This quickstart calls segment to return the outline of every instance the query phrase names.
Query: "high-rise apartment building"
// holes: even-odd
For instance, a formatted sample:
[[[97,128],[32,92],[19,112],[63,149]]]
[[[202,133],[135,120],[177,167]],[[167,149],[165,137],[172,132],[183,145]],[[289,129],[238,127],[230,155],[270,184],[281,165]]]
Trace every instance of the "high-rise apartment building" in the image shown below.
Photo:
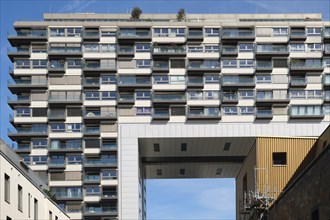
[[[15,33],[8,36],[11,47],[8,54],[13,64],[10,74],[12,78],[8,86],[14,95],[8,102],[15,114],[11,121],[17,131],[9,131],[10,138],[17,143],[15,150],[29,166],[47,181],[59,204],[73,219],[145,219],[145,178],[236,178],[245,158],[259,136],[318,137],[330,122],[330,22],[323,22],[320,14],[239,15],[189,14],[184,21],[176,21],[176,14],[145,14],[138,20],[131,20],[127,14],[44,14],[44,21],[18,21],[14,23]]]

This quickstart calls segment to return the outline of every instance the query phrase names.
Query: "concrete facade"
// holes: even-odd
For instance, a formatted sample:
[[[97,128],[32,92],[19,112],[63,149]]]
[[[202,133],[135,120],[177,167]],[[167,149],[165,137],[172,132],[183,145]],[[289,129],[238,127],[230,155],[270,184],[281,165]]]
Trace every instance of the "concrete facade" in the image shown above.
[[[330,120],[330,23],[323,21],[320,14],[256,15],[211,15],[188,14],[185,21],[177,21],[174,14],[163,15],[143,14],[139,21],[134,21],[126,14],[45,14],[43,21],[18,21],[14,23],[15,33],[7,36],[11,46],[8,55],[14,64],[9,73],[13,79],[8,86],[14,95],[8,102],[14,113],[11,122],[17,130],[8,132],[10,137],[16,144],[14,148],[28,165],[48,182],[51,190],[56,194],[58,204],[74,219],[124,219],[146,219],[144,178],[235,177],[256,137],[271,136],[317,137],[326,127]],[[204,163],[195,163],[199,159]]]

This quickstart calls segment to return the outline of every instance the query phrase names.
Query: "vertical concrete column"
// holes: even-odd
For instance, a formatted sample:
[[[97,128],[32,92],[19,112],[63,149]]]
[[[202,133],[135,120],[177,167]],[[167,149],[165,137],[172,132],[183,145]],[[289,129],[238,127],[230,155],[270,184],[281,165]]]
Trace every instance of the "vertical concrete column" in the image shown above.
[[[119,149],[118,153],[119,177],[119,196],[118,205],[119,215],[119,219],[126,220],[133,220],[142,219],[143,210],[141,210],[142,206],[140,197],[141,187],[139,173],[139,158],[138,141],[137,132],[135,126],[130,127],[124,126],[119,125],[118,141]]]

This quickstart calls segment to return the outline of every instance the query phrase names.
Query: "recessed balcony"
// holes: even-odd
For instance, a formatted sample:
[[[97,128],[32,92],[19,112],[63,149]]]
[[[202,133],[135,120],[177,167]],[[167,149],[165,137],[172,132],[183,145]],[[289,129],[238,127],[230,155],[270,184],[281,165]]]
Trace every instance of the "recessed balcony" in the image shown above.
[[[166,104],[173,103],[186,103],[186,95],[184,94],[174,94],[166,93],[168,94],[163,93],[165,94],[154,94],[153,97],[153,103],[162,103]]]
[[[254,30],[243,29],[225,28],[223,29],[222,30],[222,39],[225,40],[244,40],[251,39],[251,40],[255,38],[255,34]]]
[[[169,120],[170,116],[170,114],[169,109],[159,109],[155,108],[157,109],[153,109],[152,116],[153,120]]]
[[[153,55],[168,55],[175,56],[186,55],[186,50],[185,46],[154,46],[153,49]]]
[[[273,114],[272,109],[257,109],[256,112],[256,119],[271,119],[273,118]]]
[[[220,61],[216,60],[206,60],[202,61],[189,61],[187,67],[188,70],[195,71],[220,71]]]

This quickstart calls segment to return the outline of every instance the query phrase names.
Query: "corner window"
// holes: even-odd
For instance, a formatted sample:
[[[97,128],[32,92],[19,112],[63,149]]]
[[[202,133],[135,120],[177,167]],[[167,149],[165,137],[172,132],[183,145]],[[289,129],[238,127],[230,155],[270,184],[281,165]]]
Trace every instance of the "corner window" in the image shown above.
[[[273,162],[273,166],[280,165],[280,166],[287,165],[287,153],[285,152],[274,152],[272,155]]]

